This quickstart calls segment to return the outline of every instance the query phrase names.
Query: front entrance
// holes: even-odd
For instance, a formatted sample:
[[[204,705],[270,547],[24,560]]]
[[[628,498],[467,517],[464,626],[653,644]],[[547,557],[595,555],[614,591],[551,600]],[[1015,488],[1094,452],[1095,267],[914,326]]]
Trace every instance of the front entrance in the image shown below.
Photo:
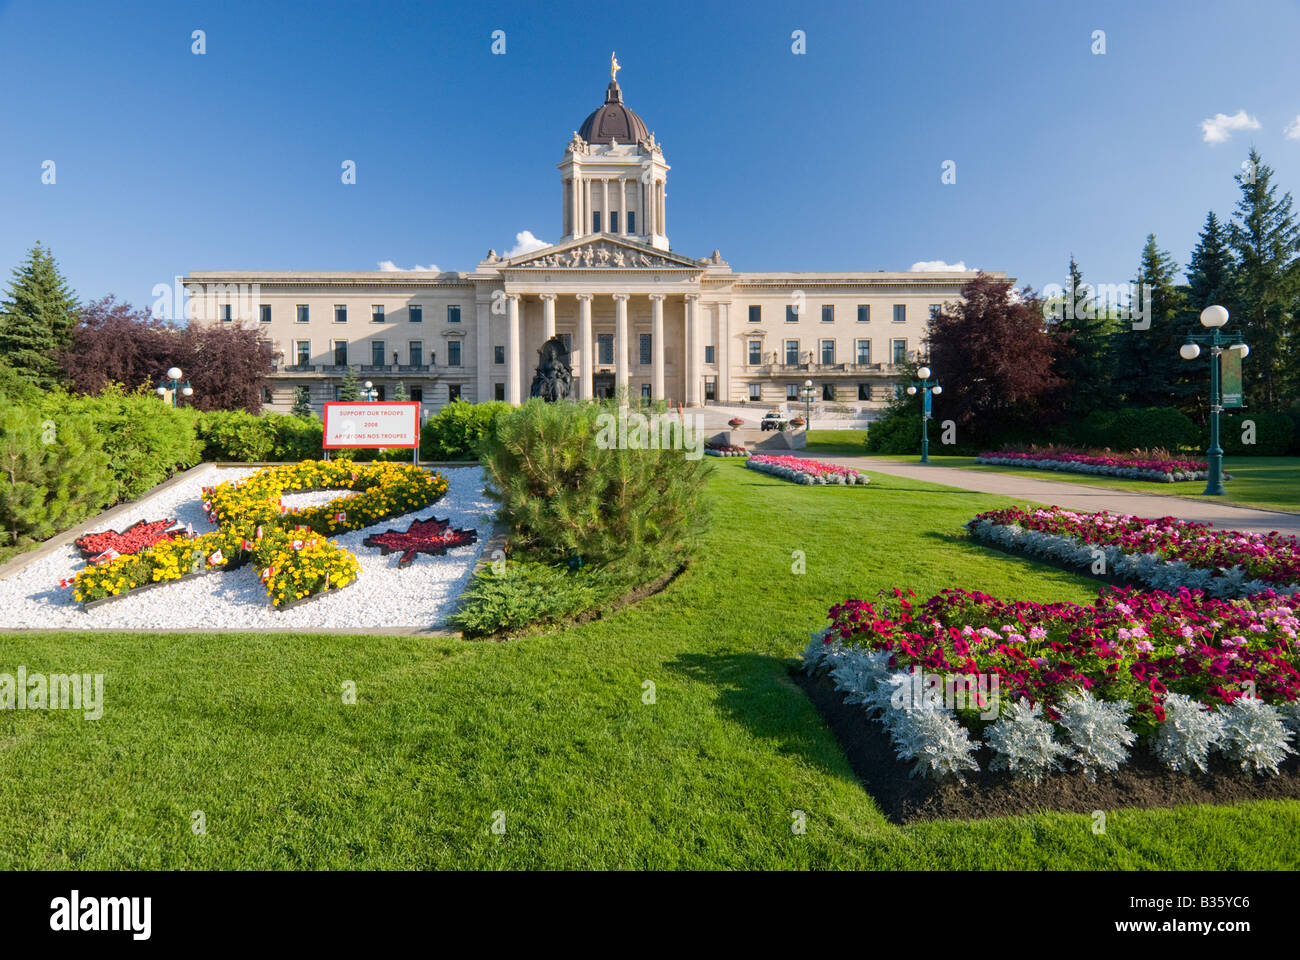
[[[593,394],[596,399],[612,399],[614,396],[615,384],[615,376],[611,373],[597,373],[593,375]]]

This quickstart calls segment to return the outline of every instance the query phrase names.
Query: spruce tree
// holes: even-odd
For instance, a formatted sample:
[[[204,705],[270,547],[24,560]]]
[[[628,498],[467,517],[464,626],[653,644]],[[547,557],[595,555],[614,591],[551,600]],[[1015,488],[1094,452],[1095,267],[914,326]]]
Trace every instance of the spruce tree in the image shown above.
[[[340,388],[339,397],[341,401],[354,402],[361,400],[360,383],[353,367],[349,365],[346,369]]]
[[[1251,349],[1249,360],[1243,365],[1248,398],[1252,405],[1273,410],[1300,385],[1300,363],[1296,343],[1300,330],[1295,308],[1300,280],[1300,231],[1292,212],[1292,198],[1289,192],[1278,198],[1272,180],[1274,170],[1263,162],[1254,148],[1250,154],[1250,172],[1236,175],[1241,192],[1229,231],[1230,243],[1237,260],[1237,315],[1232,325],[1243,335]]]
[[[1207,216],[1204,227],[1192,252],[1187,271],[1188,285],[1187,307],[1193,318],[1198,318],[1200,312],[1208,306],[1218,304],[1233,310],[1235,266],[1227,231],[1211,210]]]
[[[1178,352],[1185,332],[1185,292],[1176,282],[1179,266],[1167,251],[1159,248],[1154,234],[1148,234],[1142,253],[1140,267],[1135,280],[1134,319],[1120,325],[1113,338],[1113,365],[1116,387],[1130,407],[1193,407],[1198,389]],[[1138,296],[1147,307],[1145,288],[1149,288],[1149,328],[1134,329],[1133,324],[1139,322],[1136,309]]]
[[[30,252],[27,260],[14,270],[7,297],[0,305],[0,360],[23,378],[44,390],[58,383],[62,355],[70,343],[78,312],[77,301],[49,252],[38,243]]]
[[[1111,375],[1110,341],[1114,323],[1104,305],[1098,303],[1096,292],[1085,288],[1082,272],[1072,254],[1068,268],[1070,283],[1063,296],[1074,300],[1062,304],[1062,319],[1054,326],[1065,343],[1058,354],[1057,369],[1063,381],[1070,386],[1065,406],[1072,417],[1082,417],[1095,410],[1114,405]]]
[[[295,390],[295,397],[293,405],[291,409],[291,414],[298,417],[307,418],[311,418],[315,415],[311,404],[309,387],[303,386],[298,386]]]
[[[403,381],[398,381],[393,392],[393,401],[403,402],[409,399],[406,389]]]

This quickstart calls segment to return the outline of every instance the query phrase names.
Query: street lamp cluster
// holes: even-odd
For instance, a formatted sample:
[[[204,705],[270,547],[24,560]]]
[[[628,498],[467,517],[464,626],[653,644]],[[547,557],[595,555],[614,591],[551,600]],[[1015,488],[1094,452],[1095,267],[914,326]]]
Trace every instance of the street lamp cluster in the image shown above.
[[[1204,309],[1200,315],[1200,323],[1210,332],[1204,333],[1187,333],[1185,342],[1178,350],[1184,360],[1194,360],[1202,354],[1199,344],[1207,344],[1210,348],[1211,387],[1210,392],[1210,441],[1207,457],[1209,468],[1205,495],[1224,495],[1222,462],[1223,452],[1220,441],[1220,415],[1224,408],[1221,386],[1221,358],[1225,348],[1238,351],[1243,359],[1249,354],[1249,348],[1240,334],[1222,335],[1219,330],[1228,322],[1229,313],[1223,306],[1213,305]]]
[[[188,397],[192,396],[194,391],[187,379],[183,385],[179,384],[184,373],[177,367],[171,367],[166,371],[165,380],[170,381],[170,389],[172,406],[176,408],[178,394]],[[161,385],[156,388],[156,393],[161,397],[166,397],[168,393],[168,387]]]
[[[811,401],[814,395],[814,386],[811,379],[806,379],[800,393],[805,402],[806,409],[805,424],[804,430],[811,430]]]
[[[931,417],[932,395],[939,395],[943,392],[941,385],[929,381],[933,371],[927,366],[923,366],[917,369],[917,374],[920,379],[909,385],[906,389],[908,396],[915,396],[919,389],[923,395],[922,453],[921,463],[928,464],[928,421]]]
[[[364,381],[362,395],[365,400],[372,402],[376,400],[378,396],[378,392],[372,381]]]

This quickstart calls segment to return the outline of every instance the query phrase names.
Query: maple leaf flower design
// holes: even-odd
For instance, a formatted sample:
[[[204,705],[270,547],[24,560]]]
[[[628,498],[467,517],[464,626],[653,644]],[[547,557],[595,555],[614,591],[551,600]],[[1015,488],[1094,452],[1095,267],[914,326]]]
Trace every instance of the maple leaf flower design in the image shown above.
[[[112,530],[84,535],[74,542],[83,559],[89,560],[111,552],[115,556],[135,554],[142,550],[184,534],[183,530],[171,530],[176,521],[171,519],[153,521],[140,521],[120,533]]]
[[[402,555],[399,559],[399,567],[407,566],[420,553],[437,556],[444,555],[448,549],[475,543],[477,539],[477,530],[450,528],[450,519],[442,520],[431,518],[423,520],[414,520],[406,531],[391,530],[369,536],[363,542],[364,546],[378,547],[383,555],[402,550]]]

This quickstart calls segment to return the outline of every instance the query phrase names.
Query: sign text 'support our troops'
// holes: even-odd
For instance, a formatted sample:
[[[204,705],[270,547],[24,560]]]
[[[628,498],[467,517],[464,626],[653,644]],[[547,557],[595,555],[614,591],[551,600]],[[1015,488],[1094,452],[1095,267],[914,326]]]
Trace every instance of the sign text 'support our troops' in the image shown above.
[[[103,713],[103,674],[54,674],[28,673],[26,667],[20,665],[15,674],[0,673],[0,709],[33,710],[82,710],[87,720],[99,720]]]

